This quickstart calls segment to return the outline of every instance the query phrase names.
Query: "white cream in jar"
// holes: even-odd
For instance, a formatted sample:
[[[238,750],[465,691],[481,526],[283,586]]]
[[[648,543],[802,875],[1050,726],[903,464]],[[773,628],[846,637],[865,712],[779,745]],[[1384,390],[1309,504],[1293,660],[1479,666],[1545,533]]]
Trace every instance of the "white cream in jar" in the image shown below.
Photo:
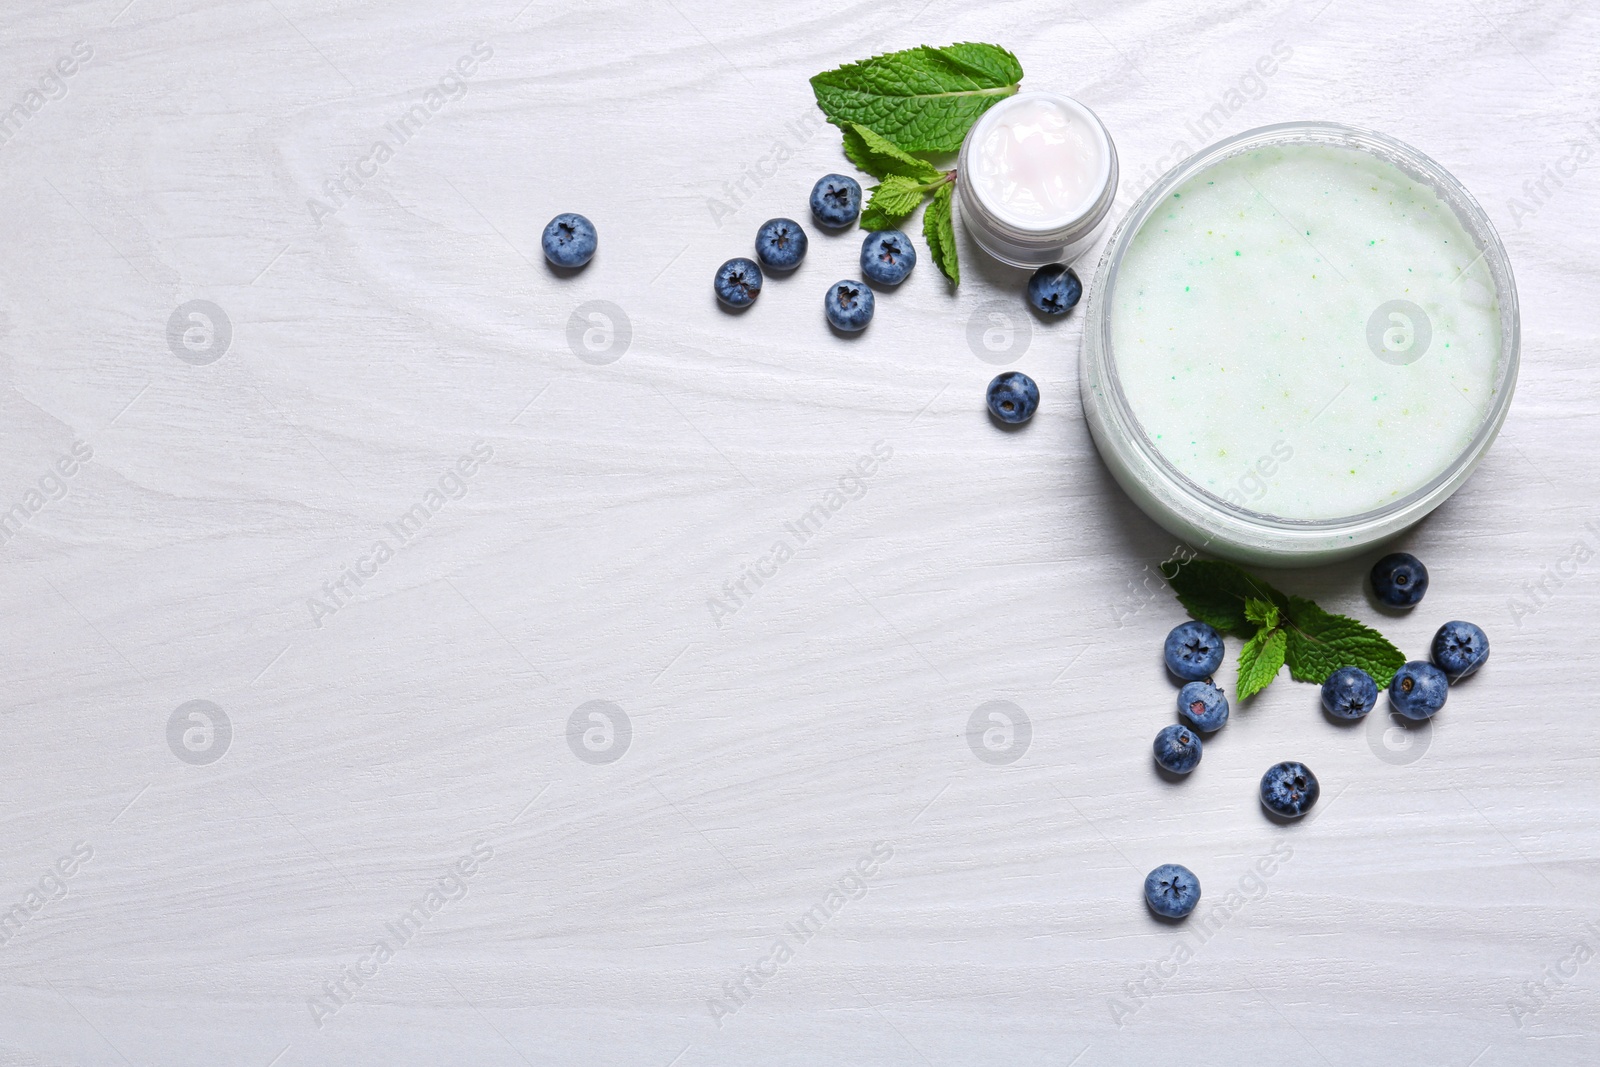
[[[1209,552],[1252,563],[1304,565],[1346,558],[1390,538],[1432,511],[1465,481],[1503,423],[1518,373],[1520,328],[1515,283],[1504,249],[1480,206],[1450,173],[1416,149],[1380,134],[1322,121],[1265,126],[1218,143],[1177,166],[1140,197],[1113,235],[1088,296],[1080,381],[1087,423],[1109,470],[1139,506],[1170,531]]]
[[[1432,481],[1467,449],[1495,398],[1501,366],[1500,312],[1484,255],[1434,188],[1366,151],[1325,145],[1274,145],[1230,156],[1174,189],[1140,229],[1123,258],[1110,318],[1121,386],[1140,425],[1169,462],[1202,489],[1238,506],[1291,520],[1325,520],[1375,511],[1407,496]]]
[[[958,195],[964,222],[978,245],[999,260],[1019,267],[1069,261],[1093,239],[1114,198],[1118,170],[1115,150],[1108,133],[1091,110],[1068,97],[1046,92],[1019,93],[993,106],[974,124],[963,143],[958,168]]]

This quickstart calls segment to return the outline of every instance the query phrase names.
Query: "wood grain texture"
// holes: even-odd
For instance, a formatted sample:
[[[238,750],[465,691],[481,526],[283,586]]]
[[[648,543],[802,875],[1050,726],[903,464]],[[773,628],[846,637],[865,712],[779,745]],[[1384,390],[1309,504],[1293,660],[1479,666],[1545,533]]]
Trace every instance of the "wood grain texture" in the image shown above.
[[[8,228],[0,259],[0,509],[25,506],[3,551],[6,775],[0,776],[0,908],[24,907],[0,950],[0,1064],[45,1064],[1019,1064],[1234,1063],[1270,1057],[1341,1064],[1593,1064],[1600,1041],[1598,657],[1600,550],[1595,292],[1600,16],[1576,0],[1366,3],[781,3],[749,12],[693,1],[348,4],[98,0],[13,10],[0,37],[0,105],[29,111],[0,149]],[[774,214],[803,218],[811,181],[847,164],[812,107],[806,77],[877,49],[988,39],[1017,51],[1030,84],[1068,92],[1097,109],[1119,144],[1127,204],[1180,153],[1265,122],[1321,117],[1388,131],[1444,162],[1479,197],[1509,246],[1523,301],[1524,370],[1505,433],[1465,489],[1401,542],[1429,562],[1434,585],[1414,616],[1382,619],[1360,590],[1364,563],[1274,576],[1282,586],[1373,621],[1415,656],[1444,619],[1478,620],[1494,639],[1494,660],[1405,751],[1321,717],[1313,688],[1281,680],[1234,719],[1184,784],[1157,778],[1147,748],[1174,701],[1157,649],[1179,612],[1152,573],[1172,542],[1120,494],[1095,455],[1077,402],[1078,317],[1048,325],[1020,314],[1021,273],[987,264],[966,244],[958,295],[924,262],[857,340],[831,335],[818,306],[826,284],[854,273],[856,236],[814,233],[808,261],[740,316],[716,308],[709,279]],[[980,403],[995,366],[968,337],[1006,326],[1045,403],[1023,433],[997,431]],[[1306,759],[1325,785],[1315,820],[1281,828],[1259,814],[1254,781],[1278,758]],[[1157,924],[1139,899],[1145,870],[1185,862],[1203,881],[1215,929]],[[167,320],[192,299],[222,307],[233,333],[221,359],[196,366],[168,347]],[[223,708],[233,735],[221,760],[185,763],[167,741],[173,710],[197,698]],[[602,251],[582,273],[559,277],[542,264],[538,232],[562,209],[596,220]],[[1023,709],[1032,739],[1015,763],[982,763],[967,743],[969,717],[995,699]],[[569,718],[588,701],[613,701],[632,728],[621,759],[588,763],[568,744]],[[383,938],[393,948],[319,1025],[308,1003]],[[794,551],[730,613],[707,606],[785,539]],[[604,322],[572,317],[595,300],[627,315],[627,348],[606,363]],[[833,490],[848,498],[801,543],[787,528]],[[81,40],[93,53],[58,89],[45,75]],[[356,564],[375,569],[334,603],[321,589]],[[419,904],[428,918],[404,944],[387,929]],[[838,890],[818,933],[785,933]],[[78,441],[93,452],[68,478],[52,472]],[[1291,53],[1268,77],[1252,73],[1276,43]],[[390,526],[424,504],[403,545]],[[422,107],[404,143],[387,128]]]

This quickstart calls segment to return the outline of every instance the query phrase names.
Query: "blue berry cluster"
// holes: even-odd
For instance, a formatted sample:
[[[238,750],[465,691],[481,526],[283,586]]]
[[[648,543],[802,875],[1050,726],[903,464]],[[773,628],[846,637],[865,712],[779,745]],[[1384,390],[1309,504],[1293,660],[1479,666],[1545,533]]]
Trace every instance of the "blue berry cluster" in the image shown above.
[[[899,229],[869,232],[861,244],[859,259],[860,274],[867,282],[851,279],[837,281],[824,292],[823,315],[834,329],[849,335],[866,329],[875,311],[875,295],[869,286],[890,287],[901,284],[916,265],[916,252],[910,238]],[[804,228],[792,219],[780,217],[768,220],[758,229],[755,243],[756,261],[741,257],[726,261],[716,272],[713,289],[722,304],[740,310],[754,304],[764,281],[764,271],[786,273],[798,269],[807,252],[809,240]],[[858,182],[847,176],[829,173],[815,183],[809,199],[811,213],[817,224],[827,229],[847,228],[860,217],[863,193]]]
[[[875,314],[875,290],[898,286],[908,278],[918,261],[913,241],[905,232],[891,229],[867,233],[859,251],[859,278],[847,278],[831,284],[824,293],[823,310],[828,324],[840,334],[854,335],[866,329]],[[757,230],[754,260],[740,256],[722,263],[714,277],[714,293],[726,307],[740,311],[756,303],[768,272],[790,272],[799,268],[810,243],[804,228],[793,219],[780,217],[768,220]],[[839,230],[854,224],[861,216],[863,193],[858,181],[843,174],[826,174],[815,183],[808,200],[813,220],[825,230]],[[1026,423],[1039,407],[1039,386],[1025,374],[1010,371],[993,378],[986,393],[987,408],[997,421],[1011,426]],[[1043,315],[1062,315],[1079,301],[1083,286],[1073,270],[1056,263],[1037,272],[1028,285],[1028,299]]]
[[[859,254],[859,278],[847,278],[831,284],[824,293],[823,310],[828,324],[840,334],[853,335],[866,329],[875,314],[875,289],[891,288],[904,282],[916,266],[917,254],[911,238],[901,230],[870,231],[862,241]],[[717,300],[730,309],[743,310],[757,302],[767,273],[796,271],[807,253],[809,240],[804,228],[793,219],[778,217],[763,223],[756,233],[754,260],[742,256],[727,260],[715,271],[713,287]],[[808,204],[815,223],[826,230],[842,230],[861,218],[863,194],[860,184],[849,176],[831,173],[817,180],[811,191]],[[1039,405],[1039,386],[1025,374],[1010,371],[993,378],[986,393],[986,406],[995,419],[1008,426],[1026,423]],[[1042,315],[1064,316],[1081,298],[1082,284],[1075,272],[1064,264],[1053,264],[1038,270],[1028,284],[1028,300]],[[560,248],[552,250],[550,230],[546,234],[546,254],[562,266],[573,265],[556,257],[568,254]],[[593,229],[589,226],[590,244],[583,261],[593,252]],[[559,216],[550,226],[562,220],[581,216]]]
[[[1204,749],[1200,733],[1213,733],[1227,723],[1229,704],[1225,694],[1214,682],[1212,676],[1224,658],[1224,641],[1216,630],[1205,622],[1189,621],[1176,626],[1167,636],[1164,646],[1165,663],[1170,673],[1184,683],[1178,695],[1177,710],[1181,723],[1167,726],[1158,733],[1153,746],[1156,763],[1171,774],[1187,775],[1199,764]]]
[[[1429,718],[1444,705],[1450,685],[1472,674],[1489,658],[1489,643],[1484,631],[1473,623],[1457,620],[1445,623],[1435,634],[1430,649],[1431,662],[1415,661],[1406,664],[1396,675],[1389,689],[1391,703],[1400,714],[1413,719]],[[1413,554],[1398,552],[1383,556],[1371,569],[1370,580],[1374,596],[1384,605],[1407,610],[1420,603],[1428,589],[1429,575],[1426,566]]]
[[[1164,657],[1167,670],[1183,684],[1177,697],[1180,723],[1163,727],[1152,746],[1157,764],[1171,774],[1186,775],[1198,766],[1202,753],[1201,733],[1215,732],[1227,722],[1229,706],[1225,695],[1212,678],[1224,658],[1225,644],[1217,630],[1202,621],[1187,621],[1174,628],[1165,639]],[[1409,661],[1397,671],[1388,687],[1389,703],[1397,714],[1412,720],[1427,720],[1444,706],[1451,686],[1478,670],[1489,658],[1489,642],[1483,629],[1469,622],[1452,620],[1440,627],[1432,639],[1429,661]],[[1267,769],[1259,783],[1260,802],[1271,815],[1284,821],[1298,818],[1311,809],[1321,793],[1317,777],[1303,762],[1283,761]],[[1428,569],[1413,555],[1395,552],[1378,561],[1369,575],[1375,597],[1386,606],[1409,609],[1421,601],[1428,587]],[[1321,685],[1321,706],[1331,718],[1353,722],[1364,718],[1377,704],[1379,688],[1370,673],[1353,665],[1335,669]],[[1183,865],[1166,864],[1150,872],[1145,881],[1145,897],[1150,910],[1166,919],[1178,919],[1192,911],[1200,896],[1198,879]]]
[[[1196,620],[1179,624],[1168,635],[1164,644],[1164,661],[1169,672],[1183,684],[1177,697],[1178,722],[1160,729],[1152,745],[1155,763],[1171,775],[1188,775],[1199,765],[1203,751],[1202,733],[1213,733],[1226,723],[1229,712],[1228,699],[1211,677],[1223,661],[1225,647],[1222,637],[1212,626]],[[1164,864],[1151,871],[1144,882],[1145,901],[1152,912],[1165,919],[1181,919],[1193,911],[1201,896],[1199,881],[1190,869],[1178,864]]]
[[[1181,722],[1163,727],[1152,746],[1156,763],[1170,774],[1187,775],[1199,765],[1203,750],[1202,733],[1214,733],[1228,722],[1229,702],[1213,677],[1225,657],[1225,642],[1216,629],[1204,622],[1193,620],[1175,626],[1164,641],[1164,660],[1169,673],[1183,683],[1178,693],[1177,710]],[[1281,819],[1291,819],[1303,815],[1315,802],[1321,790],[1315,775],[1302,762],[1285,760],[1268,769],[1260,781],[1259,794],[1265,809]],[[1201,897],[1198,879],[1187,867],[1167,863],[1150,872],[1145,881],[1145,900],[1153,913],[1167,919],[1181,919],[1192,911]],[[1371,700],[1377,698],[1374,685]]]
[[[1429,719],[1444,706],[1451,686],[1477,671],[1489,658],[1489,643],[1485,632],[1473,623],[1453,619],[1442,625],[1435,634],[1430,647],[1430,661],[1410,661],[1397,671],[1388,689],[1390,704],[1399,715],[1412,720]]]

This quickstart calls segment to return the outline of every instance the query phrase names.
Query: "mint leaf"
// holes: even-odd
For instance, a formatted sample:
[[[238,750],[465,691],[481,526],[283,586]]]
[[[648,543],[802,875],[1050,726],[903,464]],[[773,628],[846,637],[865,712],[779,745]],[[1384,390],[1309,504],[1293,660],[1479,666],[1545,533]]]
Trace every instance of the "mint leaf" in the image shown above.
[[[1346,666],[1358,667],[1371,675],[1380,689],[1387,686],[1396,672],[1406,661],[1404,654],[1377,631],[1349,617],[1326,612],[1311,601],[1300,597],[1290,597],[1287,612],[1287,661],[1291,674],[1296,680],[1321,684],[1338,668]]]
[[[921,204],[926,195],[928,187],[908,178],[890,174],[880,185],[871,187],[869,201],[860,214],[860,224],[862,228],[875,231],[895,228]]]
[[[855,123],[846,123],[843,127],[844,150],[847,157],[860,169],[881,179],[896,175],[923,183],[930,183],[943,177],[943,172],[929,163],[910,155],[891,141],[865,126]]]
[[[1019,83],[1023,75],[1020,64],[1014,55],[1007,50],[993,45],[978,43],[956,43],[940,50],[947,59],[965,69],[976,79],[996,84]]]
[[[1280,619],[1280,613],[1277,606],[1254,598],[1250,598],[1245,601],[1244,612],[1247,620],[1269,630],[1277,627]]]
[[[938,188],[932,201],[924,212],[923,227],[924,236],[933,259],[952,284],[959,284],[959,266],[952,217],[952,200],[955,184],[949,183]]]
[[[1275,677],[1285,662],[1288,634],[1281,628],[1268,629],[1264,627],[1246,642],[1240,652],[1236,691],[1237,699],[1241,702],[1265,688]]]
[[[1017,92],[1024,71],[1012,53],[996,45],[966,42],[941,48],[924,46],[874,57],[816,75],[810,80],[818,105],[831,123],[847,129],[846,123],[857,123],[872,129],[908,152],[955,152],[973,122],[994,103]]]
[[[1178,565],[1176,572],[1168,581],[1181,603],[1193,618],[1209,624],[1220,632],[1247,635],[1255,634],[1260,624],[1247,614],[1246,603],[1251,600],[1270,604],[1282,611],[1288,610],[1289,598],[1268,584],[1257,579],[1233,564],[1217,561],[1192,559]]]

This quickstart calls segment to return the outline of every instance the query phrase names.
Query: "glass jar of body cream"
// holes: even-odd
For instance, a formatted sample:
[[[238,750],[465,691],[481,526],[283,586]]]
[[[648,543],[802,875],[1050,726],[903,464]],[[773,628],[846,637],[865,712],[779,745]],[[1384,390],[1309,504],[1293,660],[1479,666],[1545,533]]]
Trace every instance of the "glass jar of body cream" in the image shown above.
[[[1118,181],[1118,162],[1113,142],[1093,111],[1073,99],[1047,91],[1020,92],[989,108],[968,131],[959,153],[957,195],[965,228],[979,246],[992,257],[1010,265],[1030,268],[1058,262],[1069,263],[1093,242],[1112,205]]]
[[[1448,171],[1416,149],[1380,134],[1331,123],[1309,122],[1260,127],[1206,148],[1158,180],[1129,210],[1106,248],[1090,291],[1079,375],[1085,416],[1100,453],[1115,479],[1152,519],[1198,548],[1246,562],[1283,565],[1318,564],[1359,553],[1418,522],[1462,485],[1497,435],[1511,400],[1519,363],[1519,301],[1507,255],[1483,209]]]

